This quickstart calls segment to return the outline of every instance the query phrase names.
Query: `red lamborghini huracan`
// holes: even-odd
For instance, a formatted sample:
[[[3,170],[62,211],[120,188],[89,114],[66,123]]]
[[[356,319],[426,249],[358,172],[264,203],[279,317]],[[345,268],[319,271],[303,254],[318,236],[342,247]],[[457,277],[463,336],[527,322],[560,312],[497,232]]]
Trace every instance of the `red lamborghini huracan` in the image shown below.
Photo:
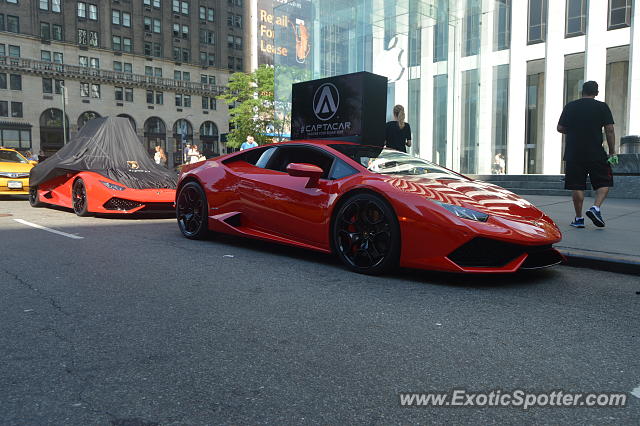
[[[189,239],[203,238],[209,230],[273,241],[325,252],[335,252],[348,267],[357,272],[377,274],[398,266],[456,272],[513,272],[519,269],[546,267],[560,263],[563,257],[551,246],[561,240],[561,233],[550,218],[527,201],[508,191],[492,184],[473,180],[427,161],[396,151],[346,142],[326,141],[296,141],[287,143],[263,146],[209,160],[186,167],[179,178],[176,205],[177,218],[180,230]]]
[[[30,188],[29,199],[31,206],[40,207],[47,204],[70,208],[79,216],[87,216],[93,214],[128,214],[144,212],[155,212],[172,211],[175,197],[175,189],[135,189],[129,188],[111,179],[105,177],[95,172],[84,171],[75,173],[69,173],[54,178]]]

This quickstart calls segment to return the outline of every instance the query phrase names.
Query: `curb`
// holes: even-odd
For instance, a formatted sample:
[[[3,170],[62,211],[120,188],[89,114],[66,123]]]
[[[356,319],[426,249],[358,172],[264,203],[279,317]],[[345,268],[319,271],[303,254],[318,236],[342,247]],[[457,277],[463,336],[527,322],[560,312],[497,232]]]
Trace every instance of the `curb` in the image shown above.
[[[625,274],[640,275],[640,261],[632,258],[608,255],[606,253],[596,254],[593,252],[588,252],[577,250],[570,250],[558,248],[558,251],[565,256],[566,260],[565,264],[569,266],[593,269]]]

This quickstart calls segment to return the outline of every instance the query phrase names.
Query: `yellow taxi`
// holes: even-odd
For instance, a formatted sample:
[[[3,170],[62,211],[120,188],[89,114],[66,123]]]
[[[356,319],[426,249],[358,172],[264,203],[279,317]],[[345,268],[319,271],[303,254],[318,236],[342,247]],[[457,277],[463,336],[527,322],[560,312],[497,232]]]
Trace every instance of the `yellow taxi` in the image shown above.
[[[6,195],[29,194],[29,179],[30,171],[36,163],[28,160],[16,150],[8,148],[0,148],[0,195]]]

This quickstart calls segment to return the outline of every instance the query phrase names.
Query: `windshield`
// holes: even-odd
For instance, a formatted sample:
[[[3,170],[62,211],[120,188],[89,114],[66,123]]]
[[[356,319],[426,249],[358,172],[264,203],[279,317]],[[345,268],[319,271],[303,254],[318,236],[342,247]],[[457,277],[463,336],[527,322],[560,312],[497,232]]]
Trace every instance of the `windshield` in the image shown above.
[[[441,175],[439,176],[429,176],[440,178],[460,178],[459,176],[448,170],[435,164],[409,154],[390,149],[368,146],[340,144],[332,144],[330,147],[348,156],[365,167],[372,172],[383,174],[416,175]]]
[[[24,163],[27,163],[27,160],[15,151],[1,150],[0,151],[0,162]]]

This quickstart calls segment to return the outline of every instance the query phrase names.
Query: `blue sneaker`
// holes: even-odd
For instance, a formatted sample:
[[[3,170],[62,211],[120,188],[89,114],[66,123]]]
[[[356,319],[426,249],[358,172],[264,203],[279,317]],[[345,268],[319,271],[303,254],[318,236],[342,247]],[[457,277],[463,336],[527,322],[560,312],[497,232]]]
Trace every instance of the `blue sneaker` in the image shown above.
[[[588,216],[597,227],[605,227],[605,223],[602,217],[601,212],[597,210],[593,207],[592,207],[586,212],[587,218]]]
[[[584,219],[585,218],[575,218],[573,222],[570,223],[570,226],[577,228],[585,228]]]

